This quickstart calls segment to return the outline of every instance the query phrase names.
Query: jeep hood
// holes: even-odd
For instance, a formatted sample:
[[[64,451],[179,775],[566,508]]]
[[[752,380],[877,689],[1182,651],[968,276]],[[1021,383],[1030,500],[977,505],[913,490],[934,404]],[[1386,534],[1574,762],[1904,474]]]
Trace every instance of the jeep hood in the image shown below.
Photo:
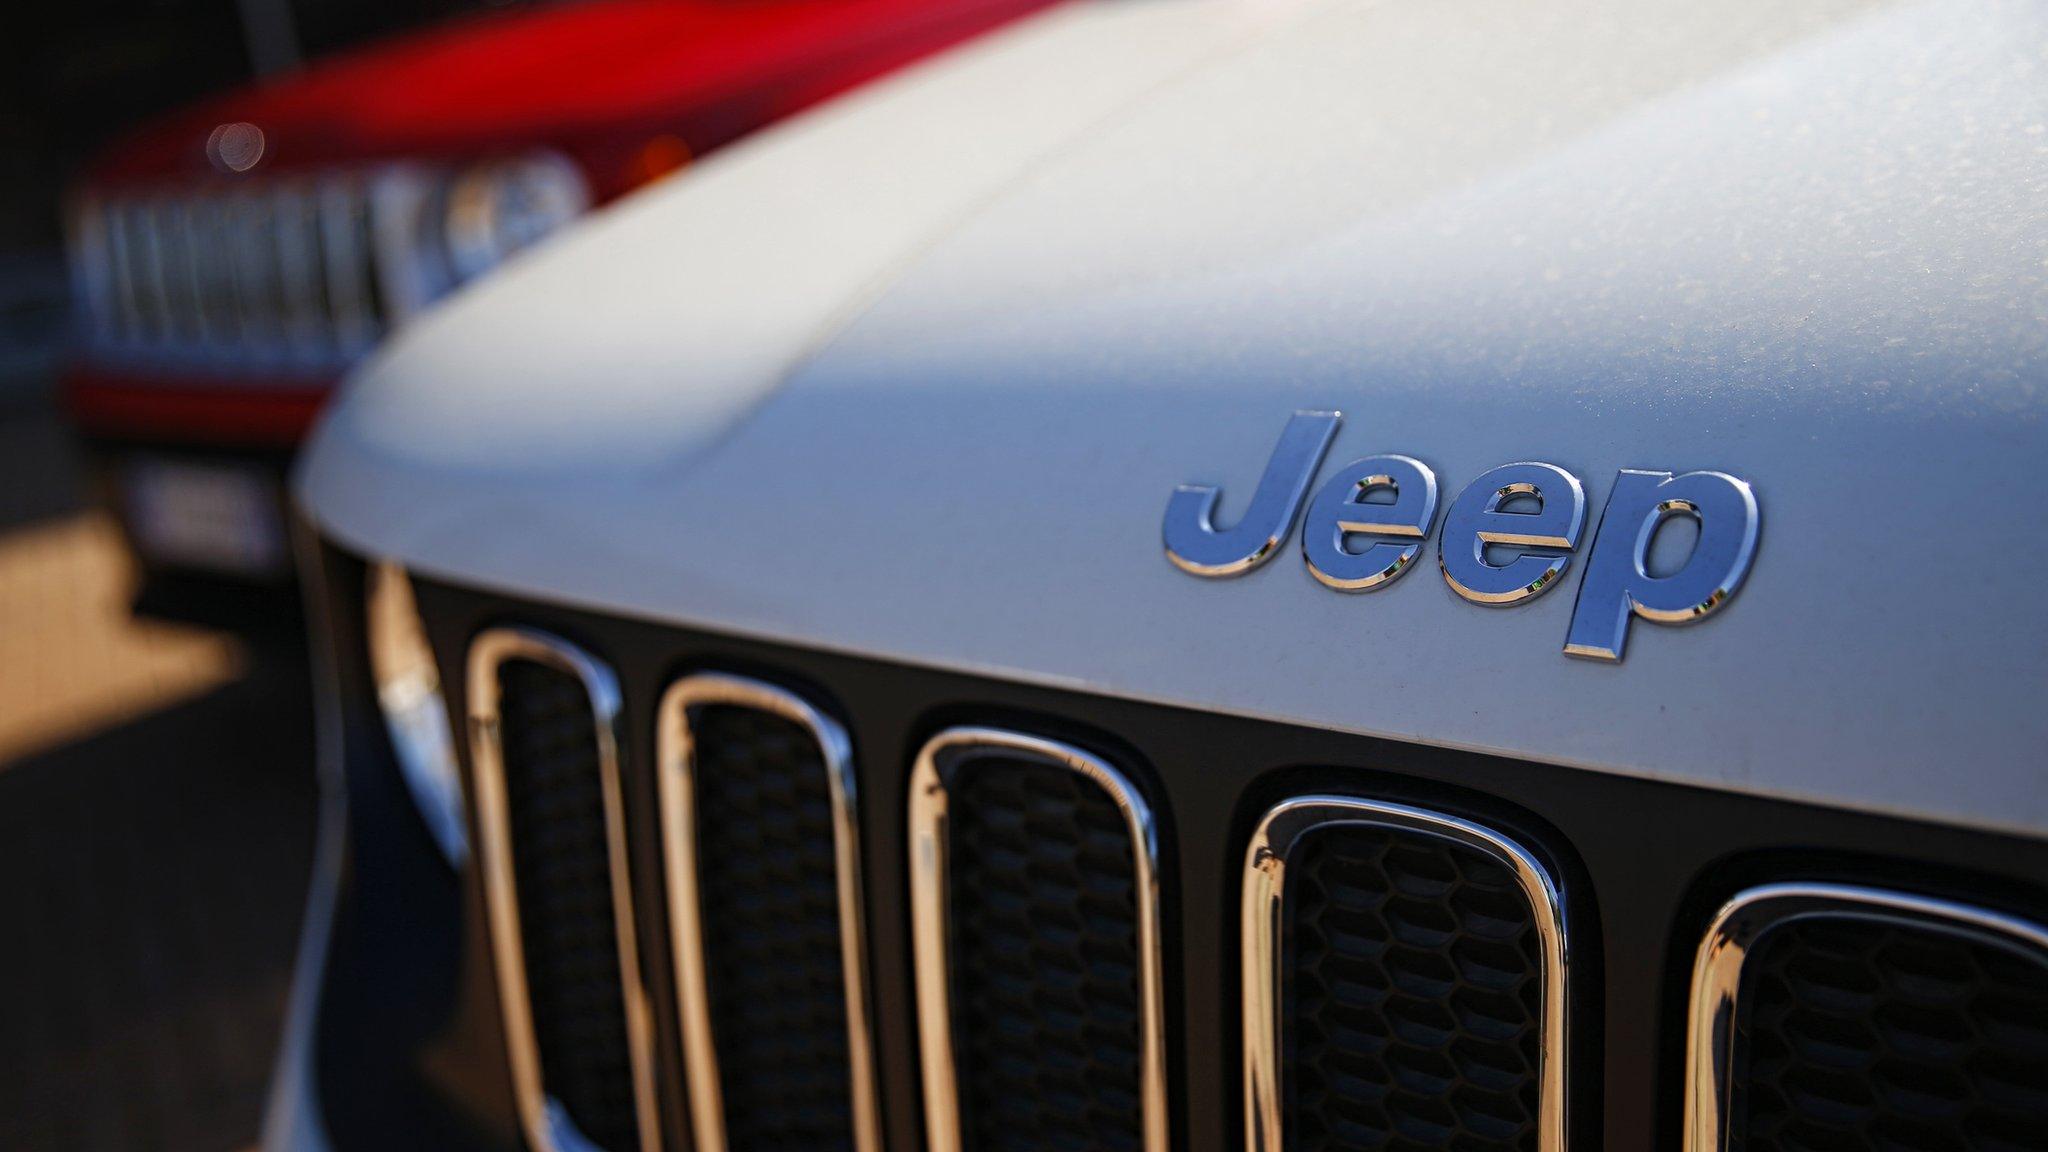
[[[339,543],[446,579],[660,620],[1110,693],[1609,771],[2048,834],[2048,612],[2036,584],[2048,570],[2039,471],[2048,465],[2047,9],[2028,3],[1570,2],[1540,5],[1154,0],[1069,5],[732,149],[458,299],[366,365],[326,422],[299,476],[302,506]],[[1599,665],[1561,655],[1578,575],[1526,606],[1493,611],[1460,600],[1430,568],[1365,596],[1329,592],[1303,571],[1296,533],[1278,560],[1239,580],[1196,580],[1162,557],[1161,514],[1176,483],[1220,483],[1225,521],[1241,511],[1288,414],[1304,407],[1346,412],[1324,469],[1368,453],[1404,452],[1433,466],[1449,498],[1483,470],[1513,460],[1547,460],[1580,476],[1596,516],[1619,468],[1724,470],[1755,485],[1763,531],[1749,582],[1726,610],[1692,628],[1635,624],[1625,662]]]

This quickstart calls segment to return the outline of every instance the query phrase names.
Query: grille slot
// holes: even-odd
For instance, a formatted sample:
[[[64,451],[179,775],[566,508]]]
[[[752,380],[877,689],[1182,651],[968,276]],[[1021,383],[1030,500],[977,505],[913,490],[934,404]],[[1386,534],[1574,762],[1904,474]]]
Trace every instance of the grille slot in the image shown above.
[[[1695,973],[1689,1147],[1693,1152],[1866,1147],[1911,1152],[2004,1152],[2048,1148],[2048,931],[1999,914],[1888,892],[1832,885],[1777,885],[1746,892],[1723,911],[1700,954]]]
[[[623,831],[616,735],[619,693],[607,670],[563,641],[525,630],[499,629],[482,634],[472,648],[470,674],[476,795],[490,925],[515,1089],[529,1143],[542,1152],[651,1149],[657,1144],[646,993],[640,981]]]
[[[1462,820],[1409,807],[1335,797],[1302,797],[1279,805],[1263,819],[1248,852],[1243,895],[1247,1146],[1261,1149],[1552,1152],[1564,1148],[1565,932],[1557,886],[1531,854],[1495,832]]]
[[[794,695],[761,682],[707,673],[687,678],[669,689],[662,708],[662,784],[664,832],[693,1123],[699,1152],[807,1148],[873,1152],[881,1146],[873,1096],[851,743],[841,728]]]
[[[935,738],[920,756],[912,783],[913,907],[930,1147],[934,1152],[1057,1149],[1162,1151],[1167,1145],[1160,990],[1155,837],[1148,808],[1122,776],[1104,762],[1067,745],[987,729],[954,729]]]
[[[375,235],[381,221],[403,226],[418,213],[430,189],[421,176],[395,170],[91,197],[78,206],[71,223],[71,259],[87,336],[97,358],[116,365],[126,361],[205,372],[336,372],[358,359],[399,318],[391,297],[419,294],[409,277],[379,265]]]

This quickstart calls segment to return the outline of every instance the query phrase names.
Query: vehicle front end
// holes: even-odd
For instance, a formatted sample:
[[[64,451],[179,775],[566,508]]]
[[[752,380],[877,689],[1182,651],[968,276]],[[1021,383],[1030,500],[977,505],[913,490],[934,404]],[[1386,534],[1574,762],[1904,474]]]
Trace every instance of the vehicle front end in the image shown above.
[[[407,331],[352,378],[295,479],[328,684],[326,841],[268,1136],[271,1147],[1034,1149],[1439,1149],[2032,1148],[2048,1130],[2048,617],[2031,584],[2048,559],[2027,479],[2048,455],[2043,13],[2025,5],[1671,3],[1529,7],[1105,0],[1065,5],[762,136],[726,161],[626,204]]]
[[[61,385],[66,406],[95,459],[102,499],[120,518],[143,572],[139,606],[148,612],[245,625],[294,602],[284,486],[289,463],[339,377],[434,304],[599,207],[697,162],[758,128],[1042,5],[1043,0],[759,0],[741,5],[675,0],[605,0],[464,18],[323,61],[306,70],[169,113],[112,145],[82,180],[67,213],[77,332]]]

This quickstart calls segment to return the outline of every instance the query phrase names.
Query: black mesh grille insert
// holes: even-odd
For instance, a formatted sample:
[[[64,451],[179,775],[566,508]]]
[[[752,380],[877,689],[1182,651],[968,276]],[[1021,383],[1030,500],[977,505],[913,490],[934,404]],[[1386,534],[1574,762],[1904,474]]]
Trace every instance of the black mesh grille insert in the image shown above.
[[[2048,966],[1996,944],[1934,930],[1867,920],[1825,918],[1790,921],[1765,934],[1743,963],[1730,1147],[1743,1150],[1882,1149],[1893,1152],[2033,1152],[2048,1149]]]
[[[1017,757],[981,756],[957,766],[948,782],[952,999],[963,1137],[969,1149],[1105,1152],[1141,1148],[1141,1013],[1134,847],[1119,807],[1096,783],[1067,769]]]
[[[1543,983],[1541,942],[1531,905],[1510,869],[1479,849],[1426,833],[1358,825],[1337,825],[1308,832],[1289,854],[1281,957],[1286,1145],[1291,1150],[1388,1149],[1396,1152],[1538,1150]]]
[[[505,786],[523,950],[543,1083],[580,1131],[603,1148],[622,1151],[639,1145],[612,895],[596,728],[590,699],[575,675],[532,661],[514,659],[499,667],[500,707]]]
[[[804,726],[752,709],[715,705],[692,710],[700,899],[710,1008],[721,1077],[728,1146],[736,1152],[772,1149],[848,1149],[853,1146],[848,1042],[831,793],[821,750]]]

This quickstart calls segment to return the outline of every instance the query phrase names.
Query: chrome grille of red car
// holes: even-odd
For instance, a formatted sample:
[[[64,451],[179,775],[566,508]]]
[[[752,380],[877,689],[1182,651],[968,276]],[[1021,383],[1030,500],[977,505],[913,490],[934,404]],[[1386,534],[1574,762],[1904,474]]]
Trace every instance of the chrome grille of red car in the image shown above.
[[[357,358],[388,330],[409,291],[378,258],[377,230],[407,223],[416,215],[421,182],[395,170],[232,185],[196,186],[90,197],[79,205],[72,220],[72,263],[84,338],[95,361],[205,374],[248,375],[332,374]]]

